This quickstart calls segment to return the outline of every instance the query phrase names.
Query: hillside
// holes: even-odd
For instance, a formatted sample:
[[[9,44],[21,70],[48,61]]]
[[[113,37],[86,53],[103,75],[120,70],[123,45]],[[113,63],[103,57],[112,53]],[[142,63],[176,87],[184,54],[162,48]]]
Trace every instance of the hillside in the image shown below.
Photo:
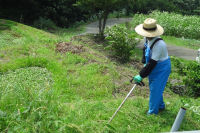
[[[200,129],[200,115],[198,109],[200,99],[194,99],[177,95],[167,88],[164,96],[167,107],[166,111],[161,112],[158,116],[147,116],[146,113],[148,109],[148,82],[145,80],[146,87],[137,87],[110,125],[106,126],[106,124],[133,85],[129,83],[131,76],[137,74],[141,65],[138,60],[142,54],[136,48],[135,53],[136,59],[126,64],[121,64],[111,57],[104,49],[104,45],[92,36],[76,36],[84,31],[83,27],[67,29],[58,29],[52,33],[36,29],[22,24],[7,20],[0,19],[0,132],[70,132],[75,133],[83,132],[87,133],[94,132],[100,132],[105,128],[104,132],[165,132],[169,131],[181,106],[185,106],[188,110],[180,129],[181,130],[195,130]]]

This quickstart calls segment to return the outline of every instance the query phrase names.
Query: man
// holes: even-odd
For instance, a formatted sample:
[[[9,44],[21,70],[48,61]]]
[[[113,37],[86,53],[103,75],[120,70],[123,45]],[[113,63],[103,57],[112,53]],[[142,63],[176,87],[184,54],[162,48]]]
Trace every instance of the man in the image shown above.
[[[145,37],[145,42],[143,50],[143,57],[142,61],[144,65],[143,69],[140,71],[139,75],[133,77],[134,81],[138,83],[142,82],[142,79],[148,76],[149,80],[150,93],[148,114],[158,114],[158,112],[165,109],[165,105],[163,99],[163,93],[169,76],[171,71],[171,63],[170,59],[168,55],[167,47],[165,43],[159,36],[163,34],[164,32],[163,28],[159,25],[157,23],[155,19],[153,19],[149,18],[145,20],[143,24],[138,25],[135,29],[136,32],[140,35],[144,37]]]

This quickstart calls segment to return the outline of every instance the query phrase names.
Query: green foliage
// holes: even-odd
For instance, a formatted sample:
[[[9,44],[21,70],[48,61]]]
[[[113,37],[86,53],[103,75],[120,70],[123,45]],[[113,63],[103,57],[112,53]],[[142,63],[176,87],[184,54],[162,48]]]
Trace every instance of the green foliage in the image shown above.
[[[154,0],[154,4],[153,5],[151,0],[128,0],[131,1],[126,7],[125,9],[127,10],[127,15],[131,14],[132,13],[145,13],[145,14],[150,12],[151,11],[156,10],[163,11],[174,12],[182,14],[193,15],[199,15],[200,11],[200,1],[198,0]]]
[[[174,4],[171,0],[154,0],[154,2],[152,5],[152,0],[128,0],[130,1],[126,8],[128,13],[130,14],[131,13],[149,13],[149,12],[154,10],[165,11],[175,11],[177,10],[175,5]]]
[[[179,75],[184,76],[186,74],[185,71],[185,63],[181,60],[175,57],[171,57],[171,59],[173,63],[174,67],[175,66],[174,70],[178,72],[178,74],[181,74]]]
[[[84,47],[86,51],[78,54],[74,54],[69,52],[61,54],[55,51],[55,44],[61,41],[67,42],[74,35],[80,34],[80,29],[59,29],[58,34],[54,35],[46,32],[17,23],[13,23],[8,30],[3,30],[0,34],[8,34],[14,36],[12,33],[17,33],[23,40],[17,43],[12,43],[13,39],[0,38],[0,41],[8,44],[1,47],[0,52],[4,56],[0,56],[0,86],[0,132],[18,132],[23,133],[36,132],[75,133],[86,133],[101,132],[116,109],[120,104],[130,88],[125,85],[117,85],[118,83],[125,82],[132,87],[129,82],[129,77],[122,80],[119,78],[124,78],[124,75],[120,75],[119,71],[123,71],[123,74],[128,73],[136,73],[132,66],[130,67],[122,66],[113,61],[110,61],[105,55],[98,51],[89,47],[86,43],[89,42],[84,40]],[[111,131],[123,133],[124,132],[165,132],[169,131],[180,107],[184,105],[180,97],[172,94],[167,96],[165,100],[167,104],[167,110],[161,113],[157,116],[147,116],[146,112],[148,108],[148,98],[136,95],[136,91],[140,91],[144,94],[149,89],[137,87],[133,94],[135,96],[129,98],[105,131],[110,133]],[[187,113],[186,119],[182,124],[180,130],[196,130],[200,128],[199,114],[192,110],[198,108],[192,108]],[[185,102],[196,107],[199,105],[199,99],[188,98]],[[120,88],[120,93],[116,94],[116,97],[113,96],[113,90],[118,87]],[[116,83],[116,80],[121,81]]]
[[[200,11],[200,4],[199,0],[155,0],[153,5],[151,0],[54,0],[56,1],[48,0],[41,0],[43,1],[35,0],[31,0],[21,1],[11,0],[5,1],[0,1],[0,17],[5,19],[9,19],[28,24],[33,24],[33,22],[41,17],[51,19],[56,25],[64,27],[68,27],[72,25],[77,21],[86,21],[95,14],[98,15],[102,13],[102,11],[106,10],[110,12],[114,11],[118,11],[120,10],[127,15],[138,13],[148,13],[149,11],[156,10],[183,13],[181,14],[199,15]],[[82,5],[81,7],[73,6],[77,4]],[[121,13],[117,14],[120,15]]]
[[[199,39],[200,37],[200,22],[199,24],[200,18],[197,16],[184,16],[179,14],[173,13],[163,12],[153,11],[152,13],[148,15],[138,14],[135,15],[132,22],[132,26],[134,27],[139,24],[143,23],[145,19],[150,17],[156,19],[160,25],[164,28],[165,32],[164,35],[168,35],[178,37],[183,37],[193,39]]]
[[[179,12],[184,14],[193,15],[199,15],[200,11],[199,13],[200,1],[198,0],[172,0],[175,6],[177,7]]]
[[[186,77],[183,81],[187,89],[187,91],[188,95],[196,97],[200,97],[200,64],[199,64],[195,62],[194,62],[190,64],[186,67]]]
[[[123,8],[121,7],[120,7],[122,3],[125,4],[126,0],[125,1],[121,0],[78,0],[77,5],[78,5],[86,9],[82,9],[84,10],[88,10],[92,13],[94,14],[98,13],[102,11],[111,11],[111,12],[115,10],[116,9]],[[94,6],[91,6],[92,5]]]
[[[199,64],[196,62],[192,61],[184,62],[184,61],[173,57],[172,60],[174,66],[175,66],[177,72],[181,77],[182,75],[183,83],[186,89],[184,93],[189,96],[196,97],[200,97],[200,64]]]
[[[45,0],[40,1],[36,0],[36,1],[31,0],[21,1],[10,0],[8,1],[0,1],[0,18],[9,19],[17,21],[23,23],[30,24],[32,25],[34,21],[38,20],[41,18],[40,17],[49,19],[53,21],[56,25],[64,27],[68,27],[70,26],[77,21],[86,20],[90,16],[87,11],[84,11],[84,12],[77,7],[73,6],[73,4],[75,4],[77,0],[54,0],[56,1],[48,0],[43,1]]]
[[[34,21],[33,26],[40,29],[49,30],[57,28],[56,27],[56,26],[53,21],[49,20],[51,19],[46,19],[42,17],[38,18],[40,19]]]
[[[125,27],[114,25],[116,26],[114,26],[110,28],[106,29],[106,33],[107,35],[106,39],[109,43],[109,46],[111,50],[112,50],[114,55],[119,59],[120,59],[120,61],[124,63],[128,61],[129,61],[130,57],[132,53],[132,51],[135,47],[137,43],[136,39],[135,41],[135,36],[133,32],[131,32]]]

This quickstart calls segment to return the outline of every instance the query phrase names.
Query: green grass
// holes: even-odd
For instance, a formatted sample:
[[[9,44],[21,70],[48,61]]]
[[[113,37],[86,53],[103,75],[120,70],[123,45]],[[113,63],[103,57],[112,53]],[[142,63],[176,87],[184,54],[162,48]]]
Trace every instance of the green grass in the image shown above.
[[[199,40],[191,39],[178,38],[171,36],[162,36],[162,37],[168,45],[174,45],[178,46],[185,47],[197,50],[200,48],[200,41]]]
[[[83,40],[79,42],[73,40],[73,44],[83,45],[84,51],[78,54],[74,54],[70,52],[62,54],[55,52],[56,47],[55,44],[62,41],[69,41],[71,37],[84,31],[83,27],[67,29],[58,29],[54,33],[50,33],[17,23],[10,21],[0,20],[0,26],[5,28],[0,30],[0,54],[0,121],[0,132],[7,132],[69,132],[76,133],[85,132],[101,132],[104,128],[104,132],[154,132],[169,131],[172,125],[178,111],[181,106],[187,105],[188,110],[180,130],[191,130],[200,129],[199,112],[195,112],[194,109],[197,108],[200,99],[185,98],[175,95],[167,88],[165,95],[165,101],[168,103],[167,110],[161,113],[157,116],[147,116],[146,112],[148,108],[148,101],[147,95],[148,91],[148,87],[137,87],[132,96],[125,104],[110,125],[105,128],[107,122],[122,101],[125,96],[132,86],[129,82],[129,77],[124,77],[128,75],[135,75],[139,71],[129,64],[121,65],[105,56],[103,52],[92,47],[96,43]],[[138,60],[142,53],[136,49],[132,58],[136,56]],[[116,93],[114,98],[113,90],[120,90],[120,93]],[[14,41],[16,39],[19,41]]]
[[[46,88],[50,88],[52,84],[51,74],[46,70],[48,69],[36,67],[29,67],[27,68],[23,68],[17,69],[14,71],[10,71],[3,75],[1,75],[1,88],[6,88],[11,90],[15,90],[18,88],[22,87],[22,86],[26,88],[30,88],[35,91],[38,92],[41,90],[44,90]],[[4,96],[2,92],[1,94],[1,97]],[[39,88],[40,90],[38,90]],[[1,91],[3,91],[2,89]],[[16,85],[18,86],[15,86]]]

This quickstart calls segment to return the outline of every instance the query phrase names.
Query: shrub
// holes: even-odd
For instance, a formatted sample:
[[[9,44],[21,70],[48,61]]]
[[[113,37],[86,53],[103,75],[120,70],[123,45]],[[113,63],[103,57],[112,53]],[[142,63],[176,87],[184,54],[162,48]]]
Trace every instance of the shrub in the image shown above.
[[[34,24],[34,27],[47,30],[51,29],[55,29],[56,27],[56,26],[52,20],[43,18],[44,17],[40,17],[38,20],[34,21],[33,26]]]
[[[109,48],[113,51],[113,55],[117,57],[122,63],[129,61],[131,55],[131,51],[134,49],[137,43],[135,39],[135,37],[134,33],[132,33],[125,27],[120,26],[116,25],[113,25],[115,26],[106,29],[106,33],[107,35],[106,39],[109,43],[108,49]]]
[[[182,76],[186,75],[186,70],[185,72],[186,67],[185,69],[185,63],[181,60],[175,57],[171,57],[171,60],[175,68],[174,67],[175,71],[177,71],[178,74]]]
[[[185,87],[184,94],[189,96],[196,97],[200,97],[200,64],[196,63],[198,62],[191,61],[185,62],[181,60],[176,58],[172,58],[173,65],[175,66],[176,70],[180,77],[181,75],[182,77],[182,83],[183,83]]]
[[[153,11],[152,13],[148,15],[138,14],[134,15],[133,21],[132,22],[132,26],[134,27],[141,23],[143,23],[145,19],[150,17],[156,19],[160,25],[164,28],[165,32],[164,34],[167,35],[179,37],[182,37],[194,39],[199,39],[200,37],[200,17],[196,16],[185,16],[178,14],[174,13],[162,12],[157,11]]]
[[[187,67],[186,70],[186,77],[183,81],[186,87],[186,91],[188,94],[189,95],[196,97],[200,97],[200,64],[199,64],[195,62],[192,63],[186,66]]]

